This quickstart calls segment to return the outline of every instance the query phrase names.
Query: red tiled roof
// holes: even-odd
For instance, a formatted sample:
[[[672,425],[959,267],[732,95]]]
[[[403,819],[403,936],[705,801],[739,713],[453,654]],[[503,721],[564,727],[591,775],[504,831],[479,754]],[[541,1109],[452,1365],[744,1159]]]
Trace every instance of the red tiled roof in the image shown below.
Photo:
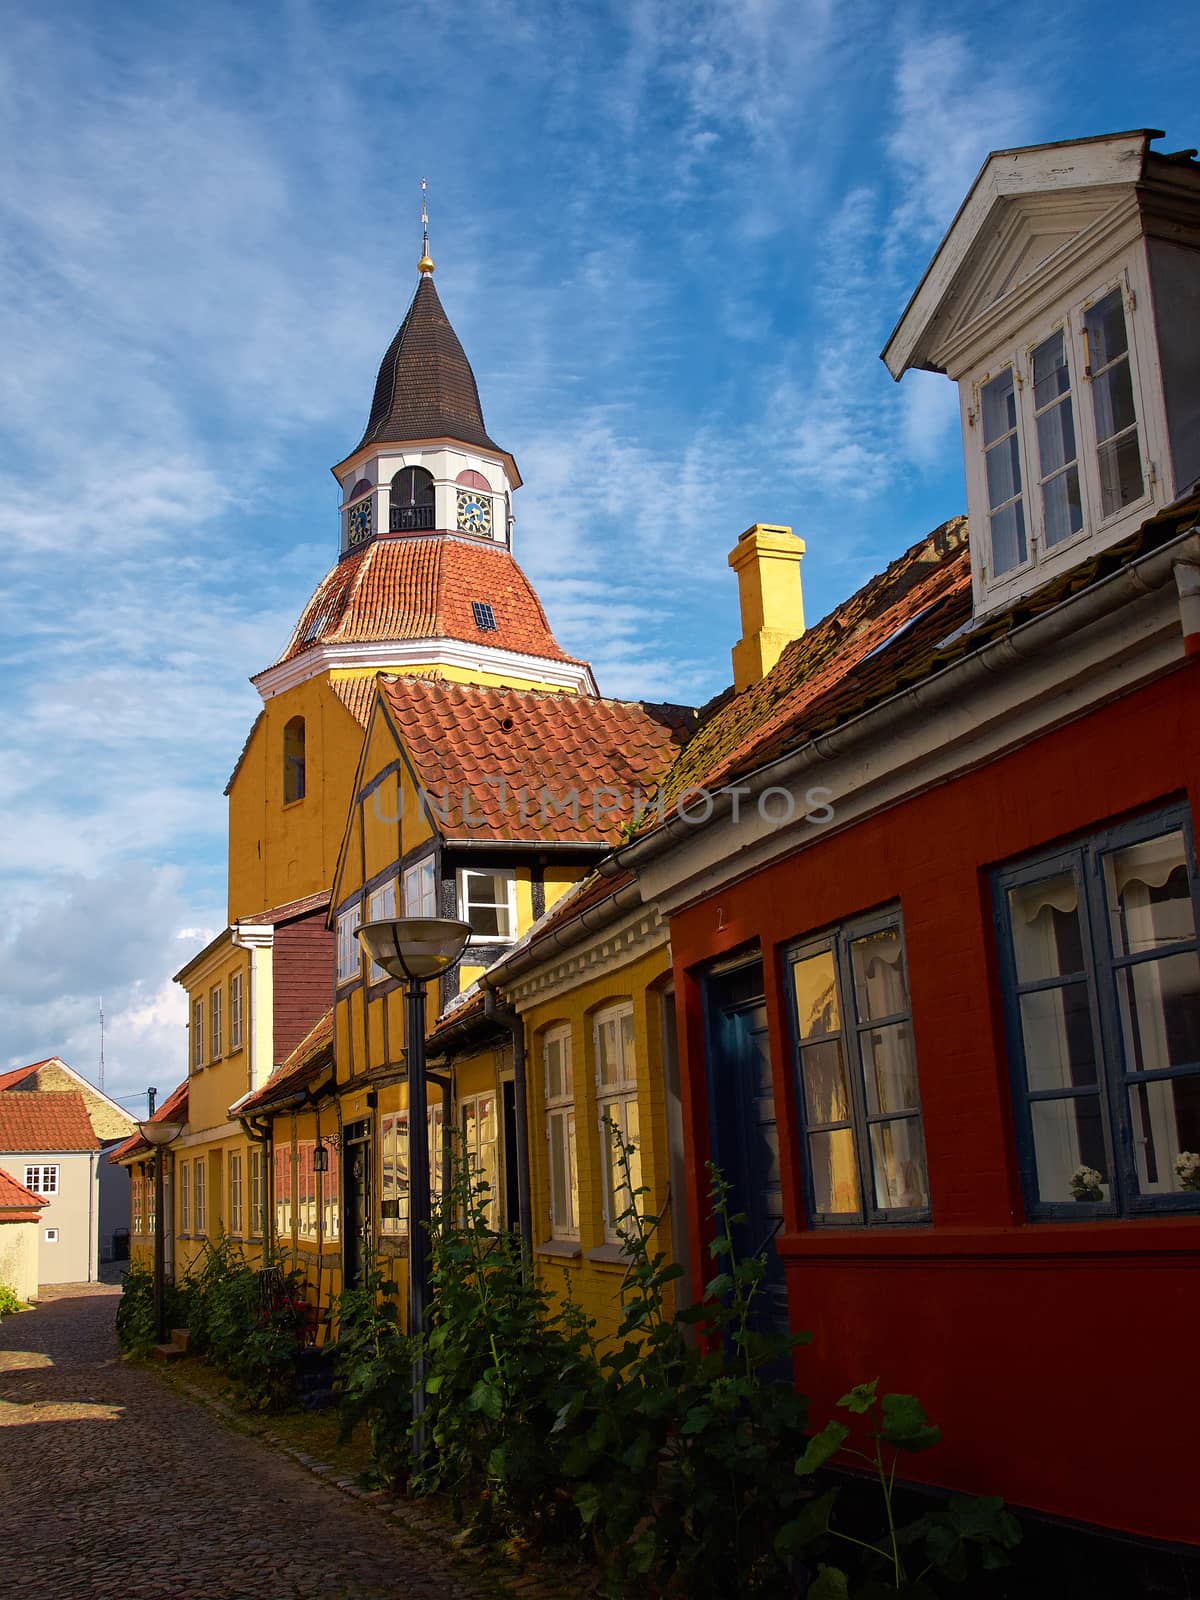
[[[250,924],[278,926],[327,907],[331,896],[331,890],[324,890],[254,914],[242,917],[238,921]]]
[[[0,1150],[11,1152],[89,1151],[99,1149],[100,1145],[92,1126],[82,1094],[78,1091],[36,1091],[0,1095]]]
[[[46,1198],[34,1193],[4,1171],[0,1170],[0,1219],[7,1222],[37,1220],[40,1208],[49,1203]]]
[[[586,845],[615,842],[633,815],[638,789],[645,803],[692,732],[696,714],[688,708],[609,700],[595,697],[481,687],[400,675],[380,678],[380,689],[423,787],[438,808],[437,826],[448,837]]]
[[[0,1075],[0,1092],[10,1089],[36,1073],[41,1066],[46,1065],[52,1060],[58,1058],[46,1058],[45,1060],[30,1064],[10,1071]]]
[[[365,728],[375,699],[376,673],[372,672],[348,678],[331,679],[329,686],[359,724]]]
[[[848,706],[861,704],[877,686],[897,687],[906,663],[927,659],[931,645],[955,631],[971,615],[971,582],[965,518],[958,516],[935,530],[787,648],[769,675],[740,694],[728,691],[702,712],[699,729],[665,782],[669,800],[695,784],[715,789],[840,719]]]
[[[330,1007],[273,1073],[262,1087],[237,1104],[236,1112],[239,1116],[259,1112],[278,1100],[304,1087],[331,1062],[333,1043],[333,1008]]]
[[[694,784],[716,788],[769,763],[983,647],[1152,550],[1195,527],[1200,519],[1200,491],[1179,498],[1128,536],[1033,590],[1009,609],[980,619],[971,628],[972,602],[966,518],[955,518],[935,530],[789,647],[766,678],[738,696],[729,690],[701,712],[699,729],[665,782],[668,800]]]
[[[363,436],[353,454],[370,444],[449,438],[499,451],[486,432],[476,382],[463,348],[449,322],[431,278],[423,274],[404,320],[385,354],[379,370],[369,419]]]
[[[186,1124],[188,1116],[188,1082],[185,1078],[156,1109],[152,1120],[156,1122],[177,1121]],[[152,1148],[138,1130],[109,1153],[109,1162],[116,1162],[142,1151],[148,1152]]]
[[[289,644],[275,664],[287,661],[320,644],[376,643],[396,640],[446,638],[564,662],[572,660],[557,643],[532,585],[506,547],[445,533],[380,539],[342,560],[327,574],[304,609]],[[480,631],[471,606],[476,600],[490,604],[497,624],[495,630]]]

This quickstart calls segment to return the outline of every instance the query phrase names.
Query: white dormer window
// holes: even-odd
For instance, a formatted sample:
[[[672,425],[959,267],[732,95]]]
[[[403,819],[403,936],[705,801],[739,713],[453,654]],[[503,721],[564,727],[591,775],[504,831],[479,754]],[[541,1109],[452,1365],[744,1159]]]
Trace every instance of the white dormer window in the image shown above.
[[[1136,534],[1155,513],[1200,483],[1195,374],[1200,368],[1200,321],[1195,314],[1200,258],[1193,243],[1200,216],[1200,164],[1188,150],[1163,155],[1152,149],[1153,131],[1136,130],[991,154],[885,346],[884,360],[895,379],[914,368],[944,374],[959,386],[969,508],[973,595],[976,614],[996,613],[1088,559]]]
[[[986,529],[986,540],[978,555],[983,587],[1002,602],[1016,574],[1032,573],[1063,548],[1095,531],[1113,532],[1128,513],[1148,509],[1150,487],[1141,432],[1142,413],[1131,333],[1134,299],[1123,280],[1062,310],[1032,337],[973,375],[967,387],[968,489],[975,529]]]

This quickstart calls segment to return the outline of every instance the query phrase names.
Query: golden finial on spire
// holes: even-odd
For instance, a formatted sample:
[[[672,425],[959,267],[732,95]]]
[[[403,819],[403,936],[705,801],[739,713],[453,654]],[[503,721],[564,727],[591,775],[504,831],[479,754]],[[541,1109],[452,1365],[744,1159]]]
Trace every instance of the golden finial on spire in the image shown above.
[[[421,275],[432,274],[435,270],[433,261],[429,253],[428,222],[426,199],[427,184],[424,176],[421,181],[422,198],[421,215],[423,234],[423,253],[418,265],[418,270]]]

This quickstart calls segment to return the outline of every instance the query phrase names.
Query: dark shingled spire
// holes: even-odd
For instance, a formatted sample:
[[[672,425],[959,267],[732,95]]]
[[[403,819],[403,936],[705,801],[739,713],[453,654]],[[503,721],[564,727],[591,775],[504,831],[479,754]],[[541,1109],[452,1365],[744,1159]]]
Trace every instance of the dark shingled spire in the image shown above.
[[[423,273],[407,314],[381,362],[366,430],[354,453],[367,446],[382,443],[448,438],[494,451],[502,450],[486,433],[475,378],[462,347],[445,314],[430,275]]]

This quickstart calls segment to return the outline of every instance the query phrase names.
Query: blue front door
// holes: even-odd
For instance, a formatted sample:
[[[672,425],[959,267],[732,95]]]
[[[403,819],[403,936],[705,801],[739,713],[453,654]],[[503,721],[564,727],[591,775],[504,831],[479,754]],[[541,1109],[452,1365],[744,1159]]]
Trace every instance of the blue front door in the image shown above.
[[[746,1218],[733,1229],[733,1242],[740,1258],[760,1250],[766,1252],[767,1273],[757,1295],[758,1313],[755,1321],[760,1330],[784,1333],[789,1329],[783,1268],[773,1242],[783,1222],[781,1176],[761,959],[709,976],[706,995],[710,1046],[708,1068],[713,1158],[730,1186],[730,1209]]]

